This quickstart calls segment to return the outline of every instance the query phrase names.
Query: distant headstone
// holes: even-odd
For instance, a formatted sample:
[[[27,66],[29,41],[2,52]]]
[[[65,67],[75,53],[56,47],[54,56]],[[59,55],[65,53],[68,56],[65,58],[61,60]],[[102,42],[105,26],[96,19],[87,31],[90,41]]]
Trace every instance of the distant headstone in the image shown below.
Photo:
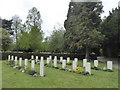
[[[113,70],[112,69],[112,61],[107,61],[107,69]]]
[[[71,62],[70,61],[70,57],[67,57],[67,63]]]
[[[55,57],[54,60],[54,67],[57,67],[57,57]]]
[[[85,67],[85,71],[90,73],[88,74],[91,74],[91,64],[88,62],[87,62]]]
[[[36,63],[38,59],[38,56],[36,56]]]
[[[14,60],[14,56],[11,56],[11,60],[13,61]]]
[[[44,62],[42,60],[40,63],[40,76],[43,77],[44,77]]]
[[[35,61],[33,59],[31,62],[31,70],[35,70]]]
[[[57,60],[57,56],[53,56],[55,57],[53,58]]]
[[[87,59],[83,59],[83,67],[86,67]]]
[[[78,65],[78,58],[74,58],[74,62],[75,60]]]
[[[94,67],[98,67],[98,60],[94,60]]]
[[[66,67],[66,60],[62,60],[62,68],[65,69]]]
[[[60,57],[60,62],[64,61],[63,60],[63,57]]]
[[[15,67],[17,64],[17,56],[15,56]]]
[[[77,66],[77,62],[75,61],[73,61],[72,66],[74,71],[75,71]]]
[[[10,55],[8,55],[8,61],[10,61]]]
[[[47,57],[47,64],[49,64],[51,60],[49,59],[51,58]]]
[[[34,59],[34,56],[32,54],[31,59]]]
[[[49,56],[49,59],[52,60],[52,56]]]
[[[19,66],[22,66],[22,58],[19,58]]]
[[[25,70],[27,67],[28,63],[28,59],[25,59],[25,63],[24,61],[25,65]]]
[[[41,57],[41,61],[42,63],[44,58],[42,57]]]

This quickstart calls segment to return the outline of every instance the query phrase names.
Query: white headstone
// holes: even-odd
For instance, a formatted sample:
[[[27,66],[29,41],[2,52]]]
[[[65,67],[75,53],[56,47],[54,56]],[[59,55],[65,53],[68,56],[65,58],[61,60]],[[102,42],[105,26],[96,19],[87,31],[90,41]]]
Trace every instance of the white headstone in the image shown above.
[[[53,56],[55,57],[53,58],[57,60],[57,56]]]
[[[83,59],[83,67],[86,67],[87,59]]]
[[[62,60],[62,68],[65,69],[66,67],[66,60]]]
[[[36,63],[38,59],[38,56],[36,56]]]
[[[50,62],[50,58],[48,56],[47,58],[47,64],[51,63]]]
[[[44,62],[42,60],[40,63],[40,76],[43,77],[44,77]]]
[[[14,56],[11,56],[11,60],[14,60]]]
[[[94,67],[98,67],[98,60],[94,60]]]
[[[91,74],[91,65],[88,61],[86,64],[85,71],[90,73],[88,74]]]
[[[31,70],[35,70],[35,61],[33,59],[31,62]]]
[[[10,55],[8,55],[8,61],[10,61]]]
[[[15,56],[15,65],[17,65],[17,56]]]
[[[42,63],[44,58],[42,57],[41,57],[41,61]]]
[[[75,61],[74,60],[72,66],[74,71],[75,71],[77,66],[77,62]]]
[[[112,69],[112,61],[107,61],[107,69],[113,70]]]
[[[19,58],[19,66],[22,66],[22,58]]]
[[[25,65],[25,70],[27,67],[28,63],[28,59],[25,59],[25,63],[24,61]]]
[[[78,59],[79,58],[74,58],[74,61],[76,61],[78,65]]]
[[[34,56],[32,54],[31,59],[34,59]]]
[[[63,58],[64,57],[60,57],[60,62],[62,62]]]
[[[57,57],[55,57],[54,60],[54,67],[57,67]]]
[[[49,59],[52,60],[52,56],[49,56]]]
[[[67,63],[71,62],[70,61],[70,57],[67,57]]]

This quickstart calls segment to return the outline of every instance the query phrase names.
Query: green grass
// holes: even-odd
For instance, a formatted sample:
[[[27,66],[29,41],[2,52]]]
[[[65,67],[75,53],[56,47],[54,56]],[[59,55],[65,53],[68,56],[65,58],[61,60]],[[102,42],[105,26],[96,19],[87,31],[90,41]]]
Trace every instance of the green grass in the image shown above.
[[[2,73],[3,71],[2,78],[2,87],[5,88],[118,88],[118,70],[119,69],[113,68],[114,72],[107,72],[100,70],[94,70],[92,69],[91,71],[93,75],[89,75],[83,76],[85,75],[77,74],[72,72],[64,71],[57,69],[52,68],[50,67],[46,67],[45,65],[45,77],[33,77],[27,74],[28,73],[23,73],[17,70],[18,69],[13,69],[13,68],[6,65],[5,62],[7,61],[2,61]],[[102,67],[107,66],[103,63],[99,63],[99,68],[104,68]],[[38,73],[39,71],[39,65],[36,65],[35,69]],[[82,61],[79,61],[79,65],[82,66]],[[29,62],[29,70],[31,64]],[[93,62],[91,62],[91,63],[93,67]],[[57,65],[60,67],[61,67],[61,65]],[[68,67],[71,68],[71,66]]]

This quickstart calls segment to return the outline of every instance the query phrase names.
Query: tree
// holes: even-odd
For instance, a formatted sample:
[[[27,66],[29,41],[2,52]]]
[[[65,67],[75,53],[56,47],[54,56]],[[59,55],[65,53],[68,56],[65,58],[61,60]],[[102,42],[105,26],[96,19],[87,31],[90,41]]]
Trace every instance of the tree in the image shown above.
[[[25,51],[34,51],[35,52],[40,51],[41,47],[42,38],[42,34],[38,28],[37,26],[33,26],[32,25],[31,30],[30,32],[25,32],[24,28],[21,32],[21,34],[19,38],[19,46],[20,50]]]
[[[1,19],[2,21],[2,28],[6,29],[9,34],[12,35],[13,35],[13,32],[11,28],[12,22],[12,20]]]
[[[59,27],[58,29],[54,28],[55,29],[52,33],[52,34],[49,39],[49,47],[50,51],[55,52],[63,52],[64,50],[64,36],[65,30],[63,28]]]
[[[34,7],[33,8],[29,10],[26,23],[28,28],[28,32],[29,30],[30,32],[31,26],[37,26],[40,31],[41,29],[41,24],[42,22],[40,12],[36,9],[38,8]]]
[[[22,21],[19,16],[16,15],[12,17],[12,26],[11,26],[14,33],[14,36],[16,45],[16,49],[17,51],[18,43],[18,35],[21,31],[21,23]]]
[[[105,35],[105,39],[103,45],[102,43],[103,54],[104,56],[109,57],[115,57],[113,58],[118,57],[119,51],[118,44],[119,46],[120,42],[119,38],[120,38],[119,34],[120,28],[119,29],[120,25],[120,18],[117,16],[120,15],[120,7],[117,8],[113,9],[112,12],[109,12],[109,16],[104,20],[103,21],[101,27],[101,32]]]
[[[78,3],[74,2],[70,2],[69,7],[68,13],[67,16],[67,20],[65,20],[64,25],[66,30],[65,37],[65,41],[66,47],[64,47],[71,51],[72,52],[77,52],[83,48],[85,48],[86,52],[85,58],[88,59],[89,59],[90,49],[93,47],[98,47],[103,39],[104,37],[99,30],[100,28],[101,19],[100,15],[103,11],[102,10],[103,7],[101,2],[82,2]]]
[[[10,39],[10,34],[8,33],[6,29],[0,28],[0,41],[2,41],[2,43],[0,45],[1,49],[0,50],[7,51],[9,48],[12,42],[11,37]]]

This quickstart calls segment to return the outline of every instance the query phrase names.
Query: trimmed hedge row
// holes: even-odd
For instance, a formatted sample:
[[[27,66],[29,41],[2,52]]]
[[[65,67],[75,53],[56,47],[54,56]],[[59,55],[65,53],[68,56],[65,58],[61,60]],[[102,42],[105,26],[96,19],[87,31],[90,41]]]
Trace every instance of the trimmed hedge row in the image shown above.
[[[24,60],[25,58],[30,59],[32,54],[33,56],[34,54],[34,59],[36,55],[37,56],[39,57],[39,60],[42,55],[44,58],[45,59],[49,56],[51,55],[53,60],[54,56],[57,56],[58,60],[61,56],[65,59],[68,57],[70,57],[71,60],[74,60],[74,58],[79,58],[77,59],[81,60],[85,58],[85,55],[77,54],[49,54],[37,53],[0,53],[1,54],[2,54],[2,58],[0,58],[0,60],[7,60],[9,54],[10,55],[17,56],[18,58],[22,57]],[[95,55],[90,55],[90,59],[93,60],[97,59],[97,56]]]

